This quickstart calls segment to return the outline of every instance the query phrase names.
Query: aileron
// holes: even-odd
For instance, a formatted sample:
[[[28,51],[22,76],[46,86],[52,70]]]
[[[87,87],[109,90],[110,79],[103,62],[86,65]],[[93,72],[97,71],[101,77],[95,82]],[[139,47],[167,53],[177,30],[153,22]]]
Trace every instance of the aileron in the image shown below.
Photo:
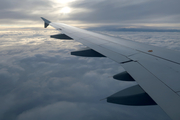
[[[155,101],[173,120],[180,120],[180,114],[179,116],[180,106],[180,97],[171,89],[166,85],[163,83],[155,76],[145,68],[137,62],[129,62],[131,63],[123,64],[122,65],[124,69],[125,67],[125,69],[137,82]]]

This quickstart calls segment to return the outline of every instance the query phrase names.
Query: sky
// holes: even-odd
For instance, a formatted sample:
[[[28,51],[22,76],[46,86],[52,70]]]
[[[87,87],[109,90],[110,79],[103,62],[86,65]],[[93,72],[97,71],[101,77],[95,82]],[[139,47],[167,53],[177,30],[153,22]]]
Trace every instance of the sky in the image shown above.
[[[19,27],[29,26],[34,27],[40,26],[41,22],[39,19],[40,17],[44,17],[52,21],[57,22],[61,22],[72,25],[77,26],[84,28],[95,27],[110,26],[114,26],[122,28],[145,28],[168,29],[180,29],[180,21],[179,23],[180,15],[180,6],[179,8],[180,0],[174,0],[173,1],[167,0],[135,0],[137,1],[131,0],[110,0],[112,1],[106,0],[22,0],[0,0],[1,4],[0,5],[0,25],[4,27],[10,26]]]
[[[105,28],[111,30],[119,28],[123,28],[164,29],[180,29],[180,21],[179,23],[180,14],[179,1],[175,0],[171,1],[167,0],[110,0],[68,0],[64,1],[60,0],[6,0],[4,1],[0,0],[0,11],[0,79],[0,120],[60,120],[101,120],[133,120],[171,120],[159,106],[144,106],[139,107],[118,105],[107,103],[106,100],[99,101],[123,89],[136,84],[135,82],[123,82],[112,79],[112,76],[125,70],[120,65],[106,58],[88,58],[71,56],[69,52],[86,47],[79,43],[74,41],[63,41],[50,38],[50,35],[59,34],[51,27],[43,29],[43,23],[40,17],[44,17],[52,21],[60,22],[79,27],[89,29]],[[101,33],[116,37],[132,40],[166,48],[180,51],[179,32],[112,32],[98,31]]]

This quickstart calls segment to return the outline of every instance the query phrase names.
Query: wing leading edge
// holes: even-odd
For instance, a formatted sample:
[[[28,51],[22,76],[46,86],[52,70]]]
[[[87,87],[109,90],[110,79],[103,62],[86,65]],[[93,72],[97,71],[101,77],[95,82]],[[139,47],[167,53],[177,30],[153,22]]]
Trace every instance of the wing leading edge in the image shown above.
[[[70,38],[83,44],[89,48],[88,50],[79,52],[75,52],[81,57],[82,52],[84,56],[88,56],[92,57],[96,55],[96,56],[107,57],[118,63],[126,70],[128,75],[125,74],[125,77],[130,75],[139,85],[141,89],[138,88],[137,90],[141,90],[141,92],[136,92],[138,95],[143,94],[149,99],[149,95],[154,101],[151,100],[151,104],[155,101],[173,120],[180,120],[180,85],[180,57],[180,53],[175,51],[165,49],[132,41],[121,39],[119,39],[99,34],[88,31],[61,23],[54,23],[49,21],[42,17],[45,23],[45,29],[49,25],[57,29]],[[146,95],[142,92],[143,90],[148,94]],[[88,53],[90,55],[84,55]],[[131,102],[127,104],[132,104]],[[123,93],[122,92],[121,97]],[[126,92],[127,94],[127,89]]]

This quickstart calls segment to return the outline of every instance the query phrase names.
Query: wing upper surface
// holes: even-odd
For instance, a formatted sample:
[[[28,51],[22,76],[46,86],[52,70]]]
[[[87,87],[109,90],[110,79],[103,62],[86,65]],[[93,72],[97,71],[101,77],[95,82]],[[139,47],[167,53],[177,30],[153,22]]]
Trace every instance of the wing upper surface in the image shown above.
[[[94,36],[95,38],[103,41],[103,42],[99,44],[103,44],[104,41],[113,43],[121,45],[137,51],[141,52],[158,57],[162,59],[163,59],[180,64],[180,57],[176,57],[179,56],[180,56],[180,53],[176,51],[169,50],[167,49],[161,48],[154,46],[141,43],[128,40],[117,38],[112,37],[95,33],[88,31],[77,28],[63,24],[59,23],[51,23],[52,26],[58,29],[58,28],[62,28],[62,30],[61,31],[67,34],[72,34],[70,35],[78,38],[91,37],[93,38]],[[92,39],[91,42],[97,43],[98,42]]]
[[[122,66],[137,82],[156,102],[172,119],[176,120],[180,120],[180,113],[179,115],[180,107],[180,54],[179,52],[166,49],[157,47],[136,42],[112,37],[95,33],[78,28],[70,26],[60,23],[48,23],[52,26],[63,33],[69,36],[75,40],[87,46],[92,49],[113,60],[121,64]]]

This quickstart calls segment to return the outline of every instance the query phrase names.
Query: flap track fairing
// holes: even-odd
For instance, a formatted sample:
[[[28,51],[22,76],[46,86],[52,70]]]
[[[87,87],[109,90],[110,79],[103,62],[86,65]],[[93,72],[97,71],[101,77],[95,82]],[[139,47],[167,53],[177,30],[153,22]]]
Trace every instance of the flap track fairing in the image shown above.
[[[65,34],[58,34],[57,35],[53,35],[49,36],[52,38],[59,39],[69,40],[73,40],[73,39]]]
[[[125,70],[124,72],[114,75],[113,78],[117,80],[126,81],[135,81]]]
[[[99,53],[94,50],[89,48],[87,48],[80,50],[71,52],[71,55],[79,56],[84,57],[105,57],[105,56]]]
[[[107,98],[107,102],[117,104],[127,105],[136,106],[141,106],[152,105],[156,105],[156,104],[152,98],[138,85],[137,85],[130,87],[116,93]]]

